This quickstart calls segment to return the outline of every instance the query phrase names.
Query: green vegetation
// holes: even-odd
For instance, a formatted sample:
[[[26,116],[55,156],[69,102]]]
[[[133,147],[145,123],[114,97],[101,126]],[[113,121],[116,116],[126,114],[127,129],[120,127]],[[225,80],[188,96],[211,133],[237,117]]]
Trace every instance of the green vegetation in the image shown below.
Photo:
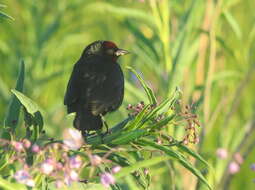
[[[85,46],[96,40],[102,39],[114,41],[119,46],[133,52],[119,60],[125,75],[125,93],[124,102],[120,109],[105,118],[112,131],[102,138],[98,135],[91,136],[86,141],[85,149],[67,151],[68,156],[81,156],[84,163],[92,163],[82,171],[81,175],[89,180],[88,184],[75,183],[72,189],[104,189],[95,173],[109,171],[115,163],[123,168],[114,175],[117,185],[111,185],[112,189],[147,189],[160,190],[175,189],[202,190],[210,187],[218,190],[253,189],[255,174],[250,167],[254,162],[255,126],[254,94],[255,90],[255,27],[254,0],[205,0],[178,1],[174,0],[113,0],[35,1],[13,0],[0,5],[0,132],[1,137],[0,146],[0,189],[29,189],[29,187],[17,183],[12,176],[22,166],[8,161],[15,155],[24,156],[27,163],[41,163],[45,156],[38,156],[28,151],[17,154],[17,142],[24,138],[43,147],[49,145],[45,152],[54,150],[53,143],[62,144],[63,130],[72,127],[73,115],[67,115],[63,102],[64,92],[74,63],[79,57]],[[34,172],[35,184],[38,189],[55,189],[54,180]],[[91,154],[95,154],[112,162],[101,161],[99,166],[92,161]],[[129,104],[136,105],[140,110],[135,114]]]

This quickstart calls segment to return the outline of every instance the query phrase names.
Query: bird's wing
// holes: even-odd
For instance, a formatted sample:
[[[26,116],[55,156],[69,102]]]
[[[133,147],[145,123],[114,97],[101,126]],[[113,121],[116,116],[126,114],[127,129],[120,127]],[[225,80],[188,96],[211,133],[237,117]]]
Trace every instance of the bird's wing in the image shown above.
[[[74,66],[70,79],[68,83],[66,92],[64,100],[64,105],[71,106],[76,103],[79,98],[81,95],[81,87],[85,88],[84,87],[84,80],[82,76],[83,76],[84,69],[82,69],[82,66],[84,66],[80,63],[80,59]],[[71,108],[71,111],[68,106],[68,113],[73,112]]]
[[[68,83],[64,101],[64,105],[67,105],[68,109],[68,113],[76,112],[78,108],[77,106],[83,106],[87,104],[87,98],[88,100],[90,96],[93,96],[93,92],[95,88],[96,89],[102,84],[105,79],[105,75],[101,72],[97,72],[94,67],[94,59],[91,59],[87,58],[85,62],[85,60],[79,60],[74,66],[70,79]]]
[[[115,111],[121,104],[123,100],[124,92],[124,78],[123,73],[119,66],[119,65],[116,64],[109,68],[109,72],[105,73],[105,75],[97,76],[97,80],[95,80],[94,87],[96,88],[94,91],[93,96],[89,97],[88,99],[89,99],[88,103],[90,111],[95,115],[103,114],[104,115],[105,113]],[[101,83],[101,87],[96,85]],[[93,88],[92,91],[93,93]]]

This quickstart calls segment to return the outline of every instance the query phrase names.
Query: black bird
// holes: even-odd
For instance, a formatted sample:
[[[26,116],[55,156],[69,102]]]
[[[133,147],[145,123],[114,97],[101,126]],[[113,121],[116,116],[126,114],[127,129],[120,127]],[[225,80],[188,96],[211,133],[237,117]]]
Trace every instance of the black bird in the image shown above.
[[[117,62],[119,56],[127,54],[128,51],[118,48],[113,42],[107,41],[95,41],[86,47],[81,56],[74,66],[70,79],[68,83],[64,101],[64,103],[67,107],[67,112],[70,113],[77,112],[73,123],[74,127],[82,131],[84,136],[88,131],[101,129],[103,125],[102,116],[119,108],[122,103],[124,95],[124,77],[121,68]]]

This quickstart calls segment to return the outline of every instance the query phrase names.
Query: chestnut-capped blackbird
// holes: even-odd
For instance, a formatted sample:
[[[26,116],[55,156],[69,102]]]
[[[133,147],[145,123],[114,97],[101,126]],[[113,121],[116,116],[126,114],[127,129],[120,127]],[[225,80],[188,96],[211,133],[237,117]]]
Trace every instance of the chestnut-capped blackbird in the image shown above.
[[[75,128],[80,129],[84,135],[89,131],[101,129],[103,125],[102,116],[119,108],[122,103],[124,94],[124,77],[121,68],[117,62],[119,56],[127,54],[128,51],[118,48],[113,42],[107,41],[95,41],[86,47],[81,56],[74,66],[70,79],[68,83],[64,101],[64,103],[67,107],[67,113],[77,112],[73,123]]]

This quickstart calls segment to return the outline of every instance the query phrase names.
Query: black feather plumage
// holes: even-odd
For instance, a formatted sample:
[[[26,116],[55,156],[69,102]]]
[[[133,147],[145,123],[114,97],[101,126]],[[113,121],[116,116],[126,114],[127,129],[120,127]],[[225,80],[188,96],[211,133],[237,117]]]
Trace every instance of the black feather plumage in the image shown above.
[[[74,121],[74,127],[80,130],[84,133],[88,131],[102,129],[103,124],[101,116],[106,114],[106,113],[114,111],[119,108],[122,103],[124,94],[124,77],[120,66],[116,62],[118,57],[127,53],[127,51],[118,48],[113,42],[105,41],[96,41],[85,48],[80,58],[74,66],[70,79],[68,83],[64,101],[64,103],[67,107],[67,112],[71,113],[75,112],[76,114]]]

